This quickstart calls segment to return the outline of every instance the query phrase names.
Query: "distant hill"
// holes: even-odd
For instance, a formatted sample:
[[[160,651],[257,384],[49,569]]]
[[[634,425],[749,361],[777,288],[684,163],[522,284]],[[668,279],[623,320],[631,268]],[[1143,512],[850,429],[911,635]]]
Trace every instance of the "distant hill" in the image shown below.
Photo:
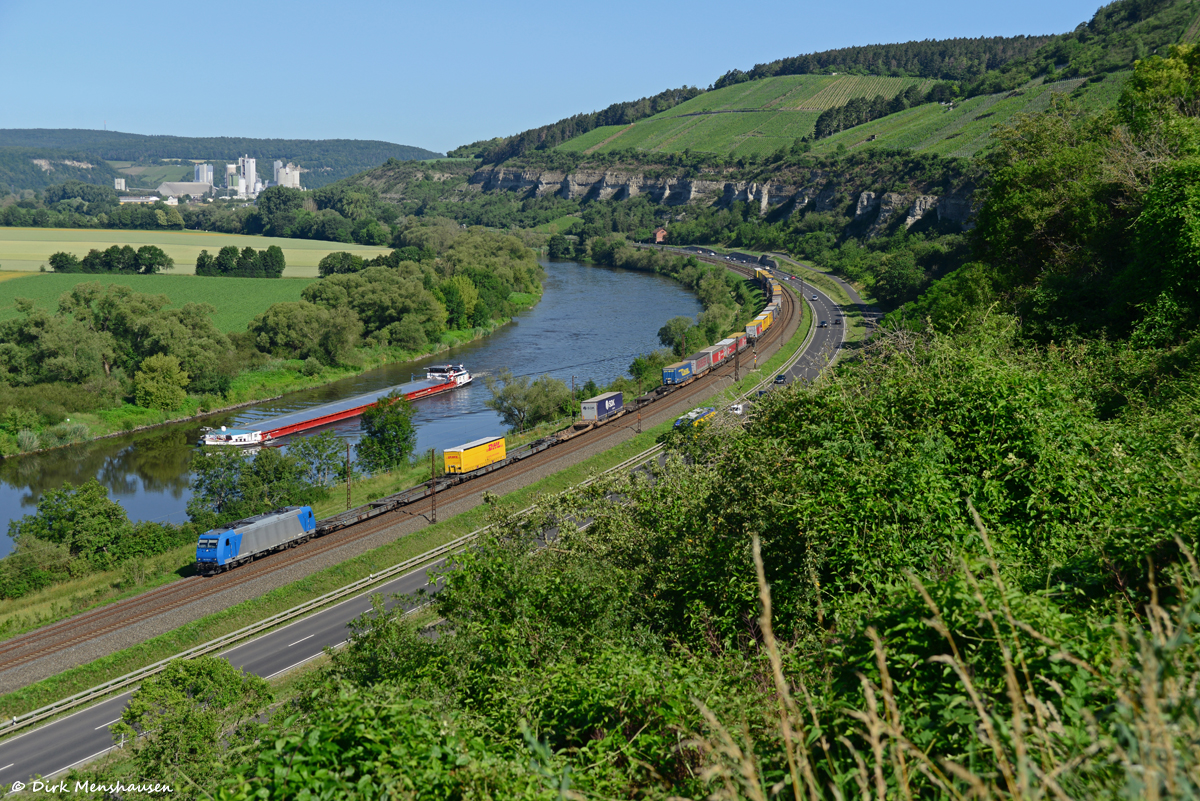
[[[266,139],[231,137],[203,137],[154,136],[109,131],[78,129],[0,129],[0,153],[11,147],[50,149],[88,154],[95,158],[110,161],[143,162],[159,159],[189,159],[228,162],[246,154],[259,160],[259,174],[270,178],[270,165],[273,160],[291,161],[306,170],[303,180],[306,186],[316,188],[380,165],[393,158],[403,161],[436,158],[443,155],[421,148],[371,140],[330,139],[326,140]]]
[[[0,196],[26,189],[39,190],[49,186],[71,180],[112,187],[114,179],[122,176],[110,165],[93,154],[70,150],[21,147],[0,147]]]

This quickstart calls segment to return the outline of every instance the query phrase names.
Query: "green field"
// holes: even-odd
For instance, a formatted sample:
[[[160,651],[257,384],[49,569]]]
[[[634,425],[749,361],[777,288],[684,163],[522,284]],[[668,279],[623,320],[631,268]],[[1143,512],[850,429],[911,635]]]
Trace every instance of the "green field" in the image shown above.
[[[796,139],[810,134],[820,113],[856,97],[872,98],[878,94],[890,98],[914,84],[926,88],[933,82],[919,79],[866,76],[832,76],[798,75],[768,78],[736,85],[705,93],[667,111],[629,126],[604,126],[564,143],[558,149],[571,152],[604,152],[631,148],[655,152],[682,152],[686,150],[727,153],[735,155],[765,155],[792,144]]]
[[[128,176],[127,185],[153,189],[158,187],[161,183],[169,181],[191,181],[194,175],[194,168],[192,164],[155,165],[147,166],[134,166],[129,162],[108,162],[121,174]]]
[[[388,248],[306,240],[187,231],[141,231],[76,229],[0,228],[0,270],[38,271],[53,253],[64,250],[82,258],[91,249],[105,249],[113,245],[129,245],[135,248],[148,244],[160,246],[177,264],[170,273],[183,275],[193,273],[196,257],[203,248],[213,254],[224,246],[251,247],[261,250],[276,244],[284,251],[286,263],[285,277],[317,277],[319,260],[333,251],[348,251],[366,258],[389,252]]]
[[[583,222],[579,215],[566,215],[552,221],[545,223],[532,229],[540,233],[553,234],[567,231],[572,225]]]
[[[14,300],[19,297],[33,300],[37,306],[52,311],[57,308],[58,298],[78,284],[91,281],[129,286],[138,292],[167,295],[175,307],[190,302],[207,302],[218,309],[212,316],[217,327],[226,332],[245,330],[248,322],[273,303],[300,300],[301,292],[313,279],[222,278],[187,275],[93,275],[40,273],[30,274],[0,273],[0,321],[18,316]]]

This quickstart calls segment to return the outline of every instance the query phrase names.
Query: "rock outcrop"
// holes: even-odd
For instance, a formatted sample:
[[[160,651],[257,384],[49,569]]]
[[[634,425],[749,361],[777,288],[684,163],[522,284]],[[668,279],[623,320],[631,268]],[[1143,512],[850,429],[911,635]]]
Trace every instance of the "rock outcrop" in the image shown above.
[[[818,212],[835,211],[843,206],[850,181],[846,175],[815,169],[795,184],[703,180],[690,178],[649,178],[637,172],[580,170],[573,172],[526,170],[491,167],[477,170],[470,177],[466,189],[479,192],[512,192],[532,197],[556,196],[570,200],[623,200],[644,195],[654,203],[669,206],[682,206],[698,204],[726,207],[738,202],[752,204],[763,215],[775,208],[791,203],[791,213],[808,208]],[[890,226],[896,214],[905,212],[904,223],[906,229],[936,210],[939,220],[951,220],[966,229],[970,227],[974,211],[970,196],[906,195],[902,193],[862,191],[858,196],[854,212],[854,223],[870,221],[866,234],[868,238],[879,236]]]

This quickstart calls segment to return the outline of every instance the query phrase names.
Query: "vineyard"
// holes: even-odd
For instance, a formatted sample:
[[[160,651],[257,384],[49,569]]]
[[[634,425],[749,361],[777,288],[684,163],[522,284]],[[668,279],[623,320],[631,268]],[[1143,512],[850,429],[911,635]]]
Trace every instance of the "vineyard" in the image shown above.
[[[1012,92],[975,97],[951,107],[928,103],[842,132],[816,142],[814,152],[830,152],[843,145],[849,150],[870,143],[872,147],[903,148],[956,157],[972,157],[989,146],[994,126],[1009,123],[1015,115],[1043,110],[1048,107],[1053,94],[1069,94],[1085,108],[1111,102],[1119,91],[1127,72],[1106,77],[1102,82],[1087,84],[1081,79],[1025,87]]]
[[[881,95],[889,99],[916,84],[924,93],[933,85],[933,81],[904,78],[898,78],[871,76],[843,76],[834,79],[811,97],[788,106],[793,109],[798,110],[819,112],[844,105],[850,100],[857,97],[870,98]]]

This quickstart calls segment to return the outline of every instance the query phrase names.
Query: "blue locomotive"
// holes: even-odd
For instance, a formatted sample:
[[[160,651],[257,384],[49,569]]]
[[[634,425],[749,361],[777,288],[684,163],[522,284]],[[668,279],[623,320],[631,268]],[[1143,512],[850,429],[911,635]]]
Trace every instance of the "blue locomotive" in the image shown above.
[[[198,573],[211,575],[251,560],[257,556],[296,545],[309,539],[316,530],[316,522],[311,506],[294,506],[249,518],[200,534],[196,556]]]

